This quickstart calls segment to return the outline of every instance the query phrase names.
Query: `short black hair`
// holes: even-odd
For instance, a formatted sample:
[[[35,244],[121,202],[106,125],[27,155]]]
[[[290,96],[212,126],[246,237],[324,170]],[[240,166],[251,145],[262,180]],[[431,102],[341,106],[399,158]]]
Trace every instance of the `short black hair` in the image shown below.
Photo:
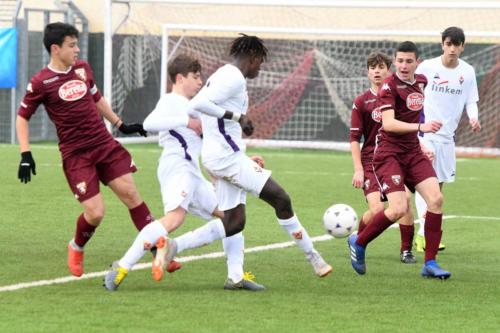
[[[264,44],[263,40],[256,36],[251,36],[241,33],[239,37],[233,40],[230,45],[230,55],[235,58],[261,58],[264,62],[267,58],[268,50]]]
[[[172,83],[176,83],[176,74],[182,74],[185,78],[190,72],[194,73],[201,72],[201,65],[197,59],[193,57],[186,54],[180,54],[168,63],[168,74],[170,79]]]
[[[391,66],[392,61],[390,57],[384,53],[377,51],[373,51],[375,52],[370,53],[367,59],[367,66],[368,70],[371,67],[375,67],[380,64],[385,64],[387,68],[390,68]]]
[[[442,43],[449,37],[452,44],[456,46],[457,46],[461,45],[465,43],[465,36],[464,32],[461,28],[457,27],[448,27],[448,28],[444,30],[441,34],[442,38]]]
[[[50,49],[51,45],[55,44],[61,47],[63,43],[66,36],[69,36],[78,38],[79,33],[77,29],[72,25],[60,22],[55,22],[57,23],[52,23],[47,25],[44,30],[43,42],[46,49],[49,54],[51,53]]]
[[[405,42],[401,42],[397,47],[394,54],[396,57],[397,52],[413,52],[417,60],[419,57],[419,52],[417,47],[416,44],[410,41],[403,41]]]

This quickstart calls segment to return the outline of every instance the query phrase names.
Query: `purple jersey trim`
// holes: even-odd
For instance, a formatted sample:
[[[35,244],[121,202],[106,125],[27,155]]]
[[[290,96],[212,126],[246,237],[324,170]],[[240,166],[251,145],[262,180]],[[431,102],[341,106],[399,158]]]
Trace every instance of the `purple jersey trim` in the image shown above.
[[[187,143],[183,137],[177,132],[173,130],[169,130],[169,133],[178,140],[184,150],[185,154],[185,158],[190,161],[193,160],[187,151],[187,147],[188,149]]]
[[[223,118],[219,118],[218,121],[218,127],[220,132],[223,136],[229,145],[230,145],[234,152],[236,152],[240,150],[239,148],[229,135],[225,132],[224,121],[224,119]]]

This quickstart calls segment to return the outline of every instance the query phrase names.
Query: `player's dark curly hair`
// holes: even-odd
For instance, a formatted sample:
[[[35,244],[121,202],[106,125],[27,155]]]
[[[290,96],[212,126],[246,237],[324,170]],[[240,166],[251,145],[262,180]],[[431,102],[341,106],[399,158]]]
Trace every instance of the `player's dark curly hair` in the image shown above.
[[[79,33],[77,29],[72,25],[60,22],[55,22],[57,23],[52,23],[47,25],[44,30],[43,43],[48,53],[50,54],[50,49],[51,45],[55,44],[61,46],[63,43],[66,36],[69,36],[78,38]]]
[[[230,50],[229,54],[235,58],[242,58],[246,57],[255,58],[262,58],[263,62],[267,60],[268,50],[264,44],[262,39],[256,36],[251,36],[241,33],[240,32],[240,36],[231,42],[230,46]]]

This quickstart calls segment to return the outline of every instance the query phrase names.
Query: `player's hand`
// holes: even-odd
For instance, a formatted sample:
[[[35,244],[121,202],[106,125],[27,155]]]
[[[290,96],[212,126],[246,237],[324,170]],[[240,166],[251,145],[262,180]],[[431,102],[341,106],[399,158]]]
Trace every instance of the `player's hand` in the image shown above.
[[[257,155],[253,156],[251,156],[250,159],[251,159],[262,168],[264,168],[265,163],[263,158],[261,156]]]
[[[131,124],[127,124],[123,123],[118,128],[121,133],[126,134],[132,134],[137,133],[141,135],[142,136],[147,137],[147,131],[145,131],[142,124],[135,123]]]
[[[352,179],[352,185],[356,188],[361,188],[363,187],[364,175],[364,171],[362,170],[358,170],[354,172]]]
[[[481,130],[481,126],[479,120],[475,118],[471,118],[469,121],[469,123],[473,132],[479,132]]]
[[[192,130],[199,136],[202,134],[202,124],[200,119],[199,118],[195,118],[189,117],[187,128],[189,128]]]
[[[239,122],[243,131],[246,136],[251,136],[253,132],[254,129],[253,125],[251,121],[247,116],[242,114],[239,120]]]
[[[442,126],[442,122],[436,120],[432,120],[430,121],[425,123],[420,126],[420,131],[424,133],[435,133],[440,130],[440,129]]]
[[[420,145],[421,149],[424,155],[431,161],[433,161],[435,157],[435,154],[433,150],[427,148],[425,145],[421,144]]]
[[[26,151],[21,153],[21,160],[19,165],[18,174],[18,178],[19,178],[21,182],[28,183],[31,179],[31,171],[35,176],[36,174],[36,167],[35,162],[30,151]]]

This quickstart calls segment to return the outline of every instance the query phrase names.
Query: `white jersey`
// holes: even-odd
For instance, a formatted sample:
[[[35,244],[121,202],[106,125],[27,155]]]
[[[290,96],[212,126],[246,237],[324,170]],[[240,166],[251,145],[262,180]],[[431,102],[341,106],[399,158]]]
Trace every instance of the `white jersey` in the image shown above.
[[[189,100],[185,97],[174,93],[169,93],[161,97],[155,108],[144,121],[143,125],[145,130],[153,132],[159,132],[159,143],[163,148],[162,158],[173,155],[181,157],[188,161],[199,170],[199,159],[202,143],[201,137],[192,130],[187,127],[189,117],[198,118],[200,117],[199,113],[193,110],[189,110],[188,105]]]
[[[437,133],[424,133],[425,137],[434,140],[444,142],[453,141],[456,129],[466,105],[470,103],[476,103],[479,99],[476,78],[474,68],[464,61],[460,59],[457,67],[453,68],[447,68],[442,63],[441,56],[435,58],[423,61],[416,69],[416,73],[424,75],[427,79],[428,83],[424,91],[425,96],[424,105],[424,109],[425,121],[434,120],[439,120],[443,122],[443,125]]]
[[[248,96],[245,78],[239,69],[231,64],[226,64],[220,68],[210,76],[205,85],[200,92],[200,97],[205,98],[217,105],[224,110],[242,114],[246,114],[248,107]],[[202,157],[203,161],[209,161],[227,159],[237,151],[245,152],[246,146],[242,138],[242,130],[240,124],[235,121],[226,119],[218,118],[201,113],[204,140],[203,138]]]

